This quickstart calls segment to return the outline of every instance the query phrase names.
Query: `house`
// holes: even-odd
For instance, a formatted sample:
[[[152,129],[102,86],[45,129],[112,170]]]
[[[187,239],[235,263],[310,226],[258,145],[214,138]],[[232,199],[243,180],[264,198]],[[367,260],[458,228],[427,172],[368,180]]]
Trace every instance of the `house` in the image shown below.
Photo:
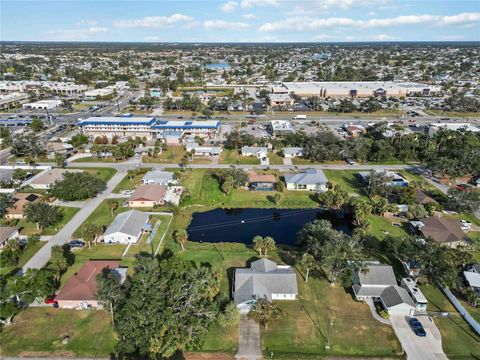
[[[273,120],[269,122],[271,123],[270,124],[272,135],[277,136],[282,136],[290,134],[293,134],[295,131],[290,121],[282,120]]]
[[[165,171],[159,170],[155,170],[147,172],[143,177],[142,180],[143,185],[144,184],[154,184],[167,186],[170,185],[175,184],[178,182],[173,178],[173,174],[174,173]]]
[[[322,170],[311,169],[307,169],[304,171],[299,173],[291,174],[285,174],[284,177],[286,184],[287,190],[294,190],[319,191],[327,191],[327,184],[328,180],[324,174]]]
[[[433,216],[420,220],[424,224],[417,229],[426,238],[430,238],[436,242],[449,247],[455,248],[460,245],[465,245],[469,240],[469,239],[460,227],[458,220]]]
[[[386,185],[389,186],[393,186],[406,187],[409,185],[409,181],[399,174],[394,172],[381,170],[374,170],[372,171],[383,173],[387,179]],[[370,172],[363,172],[359,173],[361,180],[368,184],[369,182]]]
[[[241,148],[241,152],[242,156],[254,156],[258,158],[262,158],[266,157],[268,152],[268,148],[266,147],[254,147],[244,146]]]
[[[18,227],[4,226],[0,226],[0,249],[3,248],[7,241],[16,238],[18,238],[19,234],[19,229]]]
[[[27,205],[36,201],[39,200],[39,196],[35,194],[31,193],[17,193],[12,197],[13,204],[9,207],[8,207],[6,211],[5,218],[10,219],[24,219],[24,211]]]
[[[84,171],[77,169],[67,169],[53,168],[47,169],[32,178],[28,183],[32,188],[36,189],[40,189],[47,190],[53,187],[56,181],[61,181],[66,173],[80,173]]]
[[[304,148],[302,147],[286,147],[282,149],[285,159],[286,158],[300,157],[304,156]]]
[[[106,230],[103,236],[104,243],[117,243],[122,244],[133,243],[137,243],[143,233],[145,225],[149,219],[149,215],[148,213],[135,210],[131,210],[118,214],[114,220]]]
[[[66,283],[61,288],[55,299],[57,301],[60,308],[83,309],[90,307],[97,308],[101,306],[96,298],[97,286],[96,279],[99,274],[106,269],[114,270],[119,276],[120,283],[125,279],[126,273],[123,268],[119,268],[120,260],[89,260],[83,265],[77,273],[70,277]]]
[[[250,190],[255,191],[271,191],[275,190],[275,186],[276,180],[275,176],[271,174],[258,174],[254,172],[248,172],[248,185]]]
[[[356,299],[360,301],[376,301],[380,302],[387,312],[392,315],[409,315],[415,311],[416,306],[406,290],[398,285],[392,267],[388,265],[373,263],[369,263],[366,267],[365,271],[360,271],[355,274],[354,280],[353,291]]]
[[[74,148],[71,144],[58,142],[49,142],[47,145],[48,157],[50,158],[54,158],[56,154],[67,155],[73,152]]]
[[[234,301],[241,313],[247,313],[250,309],[257,299],[264,298],[269,301],[276,300],[295,300],[298,294],[297,280],[295,272],[290,266],[284,265],[278,265],[273,261],[266,259],[260,259],[251,263],[250,268],[239,268],[235,269],[234,278],[233,295]]]
[[[480,294],[480,264],[474,264],[467,267],[463,274],[465,278],[467,285],[479,294]]]
[[[1,169],[0,174],[0,182],[10,184],[13,180],[14,169]]]
[[[416,189],[415,192],[415,198],[416,196],[415,202],[418,204],[425,205],[429,203],[438,203],[434,199],[425,194],[422,190],[418,189]]]
[[[198,143],[194,142],[188,142],[186,145],[186,151],[192,153],[197,156],[218,156],[222,153],[222,148],[219,146],[200,146]]]
[[[155,206],[164,204],[164,198],[166,191],[167,187],[163,185],[151,184],[145,184],[138,187],[131,196],[128,200],[129,207],[148,207],[150,208]]]

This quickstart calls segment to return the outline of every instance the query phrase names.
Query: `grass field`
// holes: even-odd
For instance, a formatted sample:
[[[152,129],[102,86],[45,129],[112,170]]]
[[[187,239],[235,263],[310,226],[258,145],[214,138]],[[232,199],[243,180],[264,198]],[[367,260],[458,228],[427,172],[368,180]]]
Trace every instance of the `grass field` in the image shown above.
[[[142,183],[142,179],[145,174],[145,172],[141,171],[140,172],[134,171],[130,174],[127,174],[115,188],[112,192],[119,193],[120,193],[125,190],[133,190]],[[151,170],[151,168],[144,168],[141,170]]]
[[[124,160],[119,161],[112,157],[104,157],[100,158],[96,157],[82,157],[84,158],[79,158],[72,161],[74,163],[97,163],[101,162],[106,163],[118,163],[124,161]]]
[[[186,153],[183,146],[168,146],[167,149],[160,154],[156,158],[152,157],[144,156],[142,160],[145,163],[161,163],[178,164]]]
[[[467,323],[463,319],[446,297],[437,287],[431,285],[427,286],[421,286],[422,291],[428,300],[428,311],[448,312],[452,315],[446,318],[435,318],[435,322],[442,335],[442,342],[444,351],[450,359],[475,359],[480,357],[480,336],[476,335]],[[478,309],[474,309],[474,313],[478,316]],[[473,308],[469,307],[469,311]]]
[[[345,190],[352,194],[363,195],[362,188],[366,186],[357,178],[358,170],[323,170],[324,173],[328,180],[333,186],[338,184],[342,186]]]
[[[107,167],[93,168],[95,169],[89,168],[75,167],[72,169],[80,169],[93,175],[95,175],[106,181],[109,181],[115,174],[117,170],[113,168]]]
[[[22,218],[17,225],[17,226],[21,228],[20,235],[54,235],[70,221],[73,216],[80,210],[79,208],[69,207],[60,207],[64,214],[62,219],[58,222],[44,229],[38,229],[35,223],[29,222]]]
[[[25,265],[35,253],[39,251],[46,243],[45,241],[39,241],[33,245],[30,246],[23,251],[16,265],[15,266],[1,267],[0,270],[0,274],[7,274],[11,272],[15,271]]]
[[[110,322],[110,315],[104,311],[83,311],[60,309],[56,309],[49,307],[31,308],[22,311],[15,319],[14,324],[2,330],[0,346],[2,355],[34,357],[56,356],[61,357],[68,357],[83,356],[94,357],[98,356],[107,357],[114,352],[114,347],[116,340]],[[62,345],[62,340],[65,336],[70,336],[69,344]]]
[[[453,112],[438,110],[429,110],[429,112],[442,117],[462,117],[469,118],[471,117],[480,118],[480,112]]]
[[[272,153],[268,153],[268,156],[270,165],[283,165],[283,162],[284,158],[279,155],[275,152],[270,152]]]
[[[219,162],[222,164],[237,164],[256,165],[260,165],[260,161],[257,157],[251,156],[242,156],[238,150],[224,149],[221,154]]]

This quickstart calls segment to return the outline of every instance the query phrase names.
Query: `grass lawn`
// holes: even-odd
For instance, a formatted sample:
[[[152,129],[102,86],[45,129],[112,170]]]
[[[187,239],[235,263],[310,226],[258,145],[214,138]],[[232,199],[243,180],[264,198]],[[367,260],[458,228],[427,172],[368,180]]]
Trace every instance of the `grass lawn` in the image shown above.
[[[292,164],[297,165],[318,165],[325,164],[320,162],[319,162],[308,159],[301,157],[296,157],[292,158]]]
[[[435,318],[435,322],[442,335],[442,340],[443,348],[447,356],[451,359],[471,359],[480,357],[480,336],[476,335],[467,323],[463,319],[446,297],[437,287],[430,285],[420,287],[422,291],[428,300],[428,311],[448,312],[452,315],[446,318]],[[478,309],[475,309],[474,314],[478,315]],[[469,310],[473,308],[468,307]]]
[[[46,243],[46,241],[39,241],[33,245],[29,246],[26,250],[23,251],[16,265],[15,266],[11,266],[5,267],[0,268],[0,274],[7,274],[20,268],[26,264],[34,254],[38,252]]]
[[[480,112],[453,112],[438,110],[430,110],[428,111],[432,113],[443,117],[465,117],[467,118],[472,117],[476,118],[480,117]]]
[[[168,146],[167,149],[157,156],[157,158],[144,156],[142,160],[145,163],[163,163],[178,164],[186,153],[183,146]]]
[[[260,165],[260,161],[257,157],[251,156],[242,156],[240,152],[237,150],[227,149],[223,149],[222,154],[221,152],[219,163],[224,164],[239,164],[256,165]]]
[[[361,189],[366,186],[357,178],[358,170],[323,170],[323,171],[329,182],[335,185],[339,184],[347,191],[350,193],[360,195],[364,195]]]
[[[120,193],[125,190],[133,190],[140,185],[141,185],[142,181],[141,181],[145,174],[145,172],[143,171],[138,172],[134,170],[131,174],[127,174],[115,188],[112,192],[119,193]],[[151,168],[142,168],[142,170],[146,170],[151,170]]]
[[[191,196],[183,202],[183,205],[193,206],[195,205],[202,206],[206,208],[215,207],[235,208],[233,207],[291,208],[314,207],[318,204],[313,200],[311,192],[293,191],[284,191],[278,204],[276,204],[272,201],[272,197],[276,192],[251,191],[242,189],[234,189],[227,195],[221,191],[217,181],[213,176],[211,171],[206,169],[196,169],[184,173],[182,181],[183,186],[188,190]]]
[[[274,152],[272,152],[268,154],[269,161],[270,165],[283,165],[283,160],[284,158],[280,156],[276,153]]]
[[[107,167],[96,168],[92,169],[93,168],[88,168],[74,167],[74,168],[83,170],[93,175],[95,175],[108,182],[115,174],[117,170],[113,168]]]
[[[21,228],[20,235],[55,235],[64,225],[68,223],[71,219],[80,209],[72,207],[59,207],[62,209],[64,216],[59,222],[44,229],[38,229],[35,223],[28,222],[24,219],[20,220],[17,226]]]
[[[43,307],[39,308],[30,308],[23,311],[14,319],[14,324],[2,330],[1,355],[43,357],[47,356],[72,357],[78,356],[93,357],[99,356],[106,357],[114,351],[115,337],[110,322],[110,315],[104,311],[83,311],[60,309],[55,309],[51,307]],[[65,336],[70,336],[69,344],[62,345],[62,340]]]
[[[118,163],[123,161],[119,161],[112,157],[105,157],[101,158],[95,157],[82,157],[84,158],[79,158],[72,161],[74,163],[101,163],[99,162],[108,163]]]

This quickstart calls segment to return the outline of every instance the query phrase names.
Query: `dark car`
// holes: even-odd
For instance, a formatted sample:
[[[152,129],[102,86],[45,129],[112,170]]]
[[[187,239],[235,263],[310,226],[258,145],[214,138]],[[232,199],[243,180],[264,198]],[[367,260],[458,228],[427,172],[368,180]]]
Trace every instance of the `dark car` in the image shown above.
[[[68,243],[71,249],[78,248],[83,248],[81,247],[85,246],[85,242],[81,240],[73,240]]]
[[[420,321],[416,318],[410,318],[409,321],[409,323],[412,329],[417,336],[424,337],[426,336],[426,333]]]

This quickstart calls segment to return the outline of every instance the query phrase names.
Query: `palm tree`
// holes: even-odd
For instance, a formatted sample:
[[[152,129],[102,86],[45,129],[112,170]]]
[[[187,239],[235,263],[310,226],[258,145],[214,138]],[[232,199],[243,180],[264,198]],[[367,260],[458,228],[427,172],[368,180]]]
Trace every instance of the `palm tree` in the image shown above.
[[[302,257],[298,263],[299,268],[306,273],[305,280],[306,283],[308,283],[309,274],[310,270],[314,270],[318,266],[317,262],[314,257],[310,254],[309,253],[305,253]]]
[[[112,217],[114,216],[114,212],[118,207],[118,201],[114,200],[109,200],[107,204],[108,204],[108,207],[111,211]]]
[[[181,229],[180,230],[176,230],[173,235],[176,242],[179,243],[183,251],[185,248],[184,246],[188,240],[188,235],[186,231],[187,230]]]

